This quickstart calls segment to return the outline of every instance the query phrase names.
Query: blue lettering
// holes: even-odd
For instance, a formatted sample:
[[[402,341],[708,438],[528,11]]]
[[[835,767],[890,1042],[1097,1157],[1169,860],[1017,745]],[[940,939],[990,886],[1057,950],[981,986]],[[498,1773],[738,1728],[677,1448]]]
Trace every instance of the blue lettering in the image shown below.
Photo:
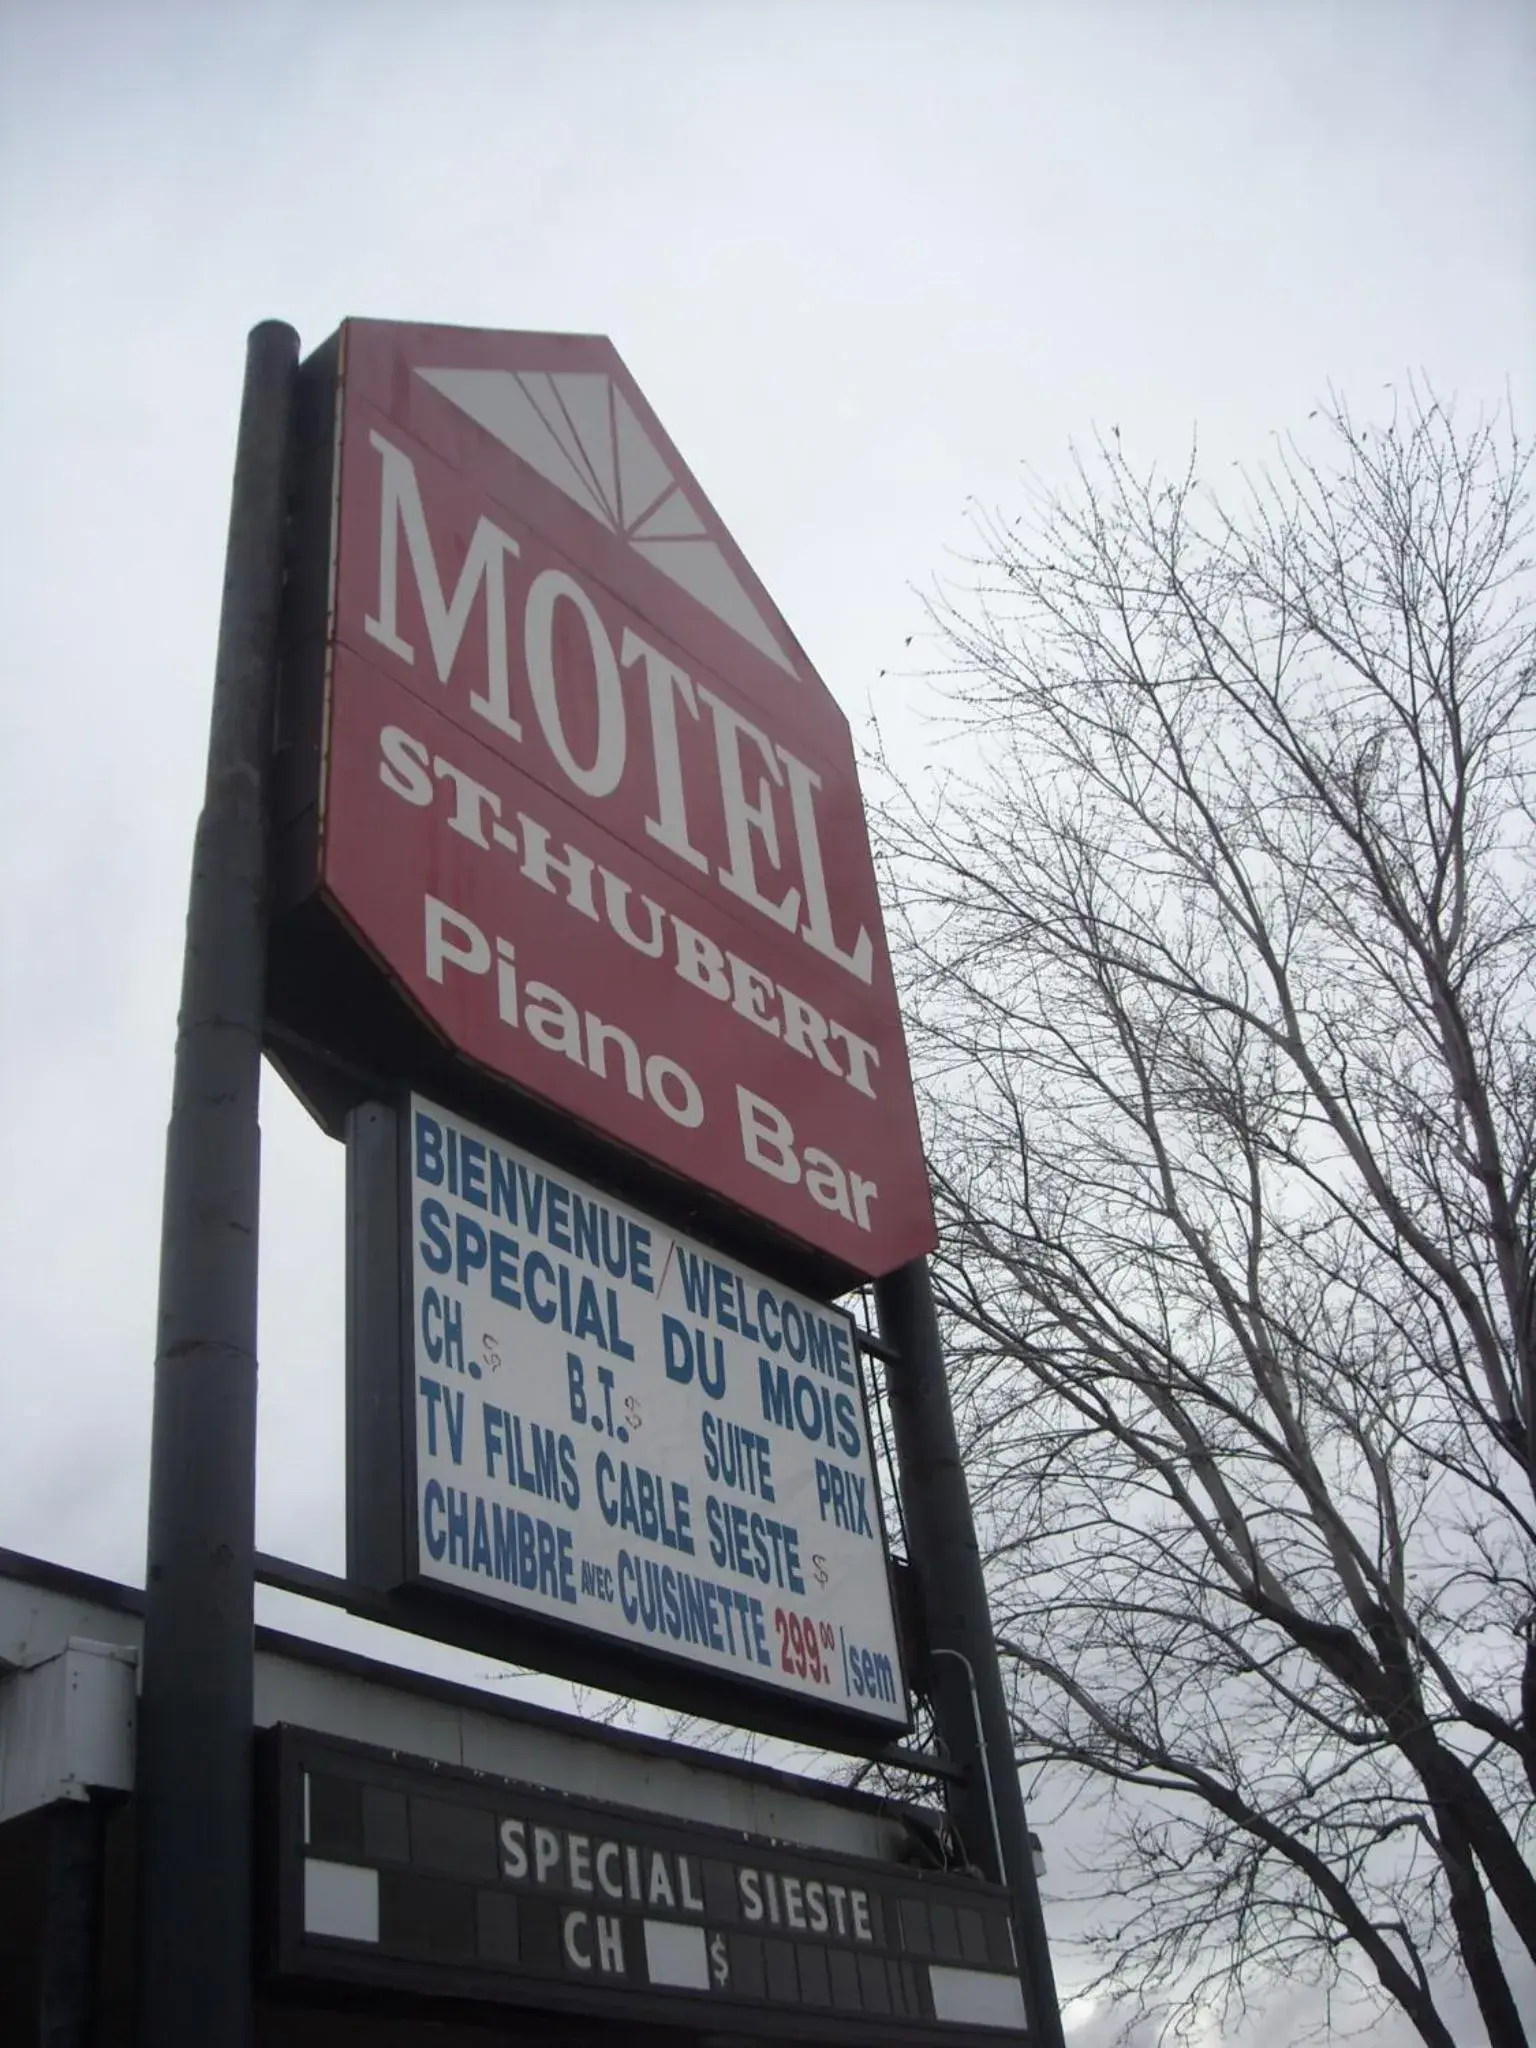
[[[482,1561],[480,1536],[485,1504],[476,1501],[475,1570],[572,1606],[578,1601],[573,1541],[570,1529],[495,1502],[491,1504],[485,1553]]]
[[[779,1306],[772,1294],[766,1289],[760,1289],[757,1298],[757,1314],[764,1341],[770,1351],[776,1353],[782,1348],[783,1340]]]
[[[574,1511],[580,1506],[581,1490],[574,1443],[569,1433],[562,1433],[559,1438],[558,1451],[561,1476],[560,1495],[567,1508]]]
[[[608,1325],[607,1346],[613,1354],[627,1360],[633,1360],[635,1355],[633,1344],[625,1339],[619,1326],[619,1303],[617,1291],[611,1287],[605,1290]]]
[[[852,1693],[893,1704],[896,1700],[895,1670],[891,1658],[883,1652],[872,1652],[866,1648],[849,1643],[845,1647],[846,1668]]]
[[[729,1269],[718,1263],[712,1263],[710,1268],[712,1283],[714,1320],[722,1327],[739,1335],[739,1325],[734,1310],[734,1276]]]
[[[523,1260],[523,1291],[526,1305],[540,1323],[547,1325],[554,1322],[559,1314],[558,1297],[554,1299],[542,1298],[536,1290],[536,1282],[554,1284],[556,1277],[555,1270],[550,1260],[541,1252],[532,1252]]]
[[[691,1314],[707,1317],[710,1312],[709,1263],[678,1243],[677,1250],[678,1266],[683,1285],[685,1304]]]
[[[703,1391],[712,1399],[719,1400],[724,1396],[726,1381],[725,1352],[723,1340],[717,1336],[710,1340],[711,1349],[706,1356],[705,1335],[702,1331],[698,1335],[698,1353],[697,1366],[699,1383]]]
[[[463,1306],[457,1298],[444,1296],[441,1309],[443,1330],[442,1341],[444,1359],[448,1367],[461,1373],[467,1371],[471,1377],[478,1379],[482,1376],[481,1367],[477,1359],[466,1362],[463,1339]]]
[[[614,1469],[612,1461],[607,1451],[598,1454],[595,1464],[598,1503],[603,1517],[610,1527],[617,1525],[619,1517],[619,1503],[611,1499],[608,1491],[614,1480]]]
[[[417,1111],[414,1127],[414,1164],[417,1180],[459,1198],[464,1204],[510,1224],[615,1280],[627,1278],[641,1291],[655,1293],[652,1233],[592,1196],[582,1194],[502,1149]],[[441,1199],[427,1198],[421,1203],[422,1257],[432,1273],[456,1272],[460,1283],[489,1266],[492,1297],[511,1307],[524,1306],[518,1274],[520,1251],[517,1238],[486,1232],[469,1217],[453,1215]],[[548,1283],[559,1270],[562,1307],[554,1312],[544,1300],[539,1316],[593,1338],[624,1358],[635,1355],[618,1331],[616,1295],[609,1293],[607,1321],[600,1330],[601,1298],[584,1283],[580,1299],[572,1304],[570,1276],[547,1259],[539,1270]],[[694,1255],[686,1281],[708,1311],[709,1264]]]
[[[471,1272],[482,1270],[487,1264],[488,1242],[485,1230],[471,1218],[461,1213],[455,1217],[455,1246],[456,1274],[460,1284],[464,1284]]]
[[[443,1131],[436,1121],[418,1110],[415,1121],[415,1171],[417,1179],[429,1185],[441,1185],[443,1180]]]
[[[580,1355],[569,1350],[566,1355],[569,1403],[571,1420],[579,1425],[587,1420],[588,1408],[584,1385],[584,1366]]]
[[[462,1463],[464,1435],[465,1396],[462,1390],[443,1388],[442,1393],[442,1409],[448,1433],[450,1457],[456,1466]]]
[[[555,1498],[559,1492],[557,1439],[553,1430],[535,1423],[531,1425],[534,1489],[542,1498]]]
[[[598,1221],[600,1205],[572,1192],[570,1197],[572,1213],[572,1245],[574,1256],[595,1268],[600,1262],[600,1235]]]
[[[447,1537],[441,1521],[445,1512],[443,1487],[435,1478],[427,1483],[423,1498],[423,1528],[429,1553],[434,1560],[441,1561],[447,1548]]]
[[[423,1236],[419,1249],[424,1263],[430,1271],[439,1274],[447,1273],[452,1263],[452,1251],[448,1232],[449,1214],[443,1203],[435,1198],[427,1198],[420,1206],[420,1220]]]
[[[436,1290],[429,1287],[423,1290],[420,1318],[422,1341],[428,1361],[436,1365],[441,1363],[444,1347],[441,1332],[441,1305]]]
[[[545,1191],[544,1177],[536,1172],[531,1178],[526,1167],[519,1161],[517,1168],[517,1175],[522,1201],[523,1213],[527,1229],[535,1235],[543,1235],[542,1220]]]
[[[736,1300],[736,1311],[740,1325],[741,1334],[754,1344],[760,1340],[760,1331],[752,1321],[748,1305],[746,1285],[740,1274],[734,1276]]]
[[[856,1385],[856,1376],[851,1357],[847,1329],[842,1323],[833,1323],[831,1327],[833,1352],[836,1377],[845,1385]]]
[[[427,1419],[428,1455],[434,1457],[438,1454],[437,1435],[437,1409],[444,1391],[438,1383],[423,1374],[418,1381],[418,1392],[427,1400]]]
[[[497,1456],[505,1458],[506,1450],[504,1427],[506,1419],[505,1412],[496,1406],[487,1402],[482,1405],[482,1431],[486,1476],[493,1481],[497,1477]]]
[[[821,1317],[809,1316],[807,1320],[809,1362],[814,1370],[826,1377],[834,1376],[832,1353],[831,1326]]]
[[[706,1647],[718,1655],[740,1656],[749,1663],[771,1664],[762,1601],[755,1596],[655,1559],[637,1557],[622,1548],[618,1553],[616,1575],[618,1603],[626,1623],[649,1634]]]
[[[490,1156],[490,1207],[492,1215],[501,1217],[515,1226],[517,1222],[516,1180],[512,1160],[498,1150],[493,1150]]]
[[[470,1560],[470,1546],[468,1498],[462,1489],[451,1487],[446,1489],[448,1524],[447,1541],[448,1563],[468,1568]]]
[[[497,1231],[491,1231],[490,1236],[489,1287],[493,1298],[513,1308],[522,1306],[518,1283],[519,1246],[517,1240]]]
[[[485,1187],[486,1148],[483,1142],[465,1135],[461,1137],[459,1147],[459,1197],[482,1210],[487,1207]]]
[[[705,1581],[704,1590],[705,1605],[708,1624],[707,1640],[710,1648],[719,1653],[724,1649],[719,1620],[719,1595],[715,1586]]]
[[[516,1509],[503,1509],[501,1503],[492,1503],[493,1563],[494,1576],[505,1582],[516,1583]]]
[[[418,1380],[418,1391],[427,1401],[426,1417],[427,1421],[428,1457],[439,1456],[437,1421],[440,1408],[447,1431],[450,1456],[455,1465],[462,1463],[465,1394],[443,1387],[423,1374]]]
[[[573,1334],[578,1340],[591,1338],[607,1349],[607,1336],[598,1300],[596,1285],[590,1277],[581,1276]]]
[[[627,1231],[625,1221],[603,1206],[598,1209],[601,1245],[601,1262],[608,1273],[615,1278],[622,1278],[626,1272],[633,1247],[634,1226]]]
[[[787,1430],[793,1430],[795,1426],[792,1386],[787,1366],[774,1367],[766,1357],[759,1357],[760,1394],[763,1418]]]
[[[651,1276],[651,1235],[642,1223],[630,1223],[629,1228],[629,1278],[646,1294],[655,1294],[655,1281]]]
[[[690,1331],[680,1320],[666,1313],[662,1319],[662,1331],[666,1377],[681,1384],[688,1384],[693,1377],[694,1357]]]
[[[629,1272],[634,1284],[646,1293],[654,1293],[654,1279],[651,1271],[652,1239],[649,1228],[632,1222],[629,1226]]]
[[[835,1398],[834,1407],[837,1430],[836,1442],[848,1458],[856,1458],[861,1454],[862,1441],[854,1403],[850,1394],[839,1392]]]
[[[824,1432],[824,1413],[822,1405],[822,1393],[808,1376],[801,1374],[796,1376],[794,1383],[794,1401],[796,1421],[801,1432],[811,1441],[820,1441]]]

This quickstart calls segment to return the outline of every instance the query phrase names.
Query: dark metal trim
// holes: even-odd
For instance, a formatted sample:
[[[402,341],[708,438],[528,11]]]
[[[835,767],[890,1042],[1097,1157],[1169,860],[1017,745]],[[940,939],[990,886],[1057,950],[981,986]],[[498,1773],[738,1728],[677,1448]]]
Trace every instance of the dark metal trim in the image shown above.
[[[886,1365],[901,1365],[901,1355],[894,1347],[855,1323],[855,1337],[859,1349]]]

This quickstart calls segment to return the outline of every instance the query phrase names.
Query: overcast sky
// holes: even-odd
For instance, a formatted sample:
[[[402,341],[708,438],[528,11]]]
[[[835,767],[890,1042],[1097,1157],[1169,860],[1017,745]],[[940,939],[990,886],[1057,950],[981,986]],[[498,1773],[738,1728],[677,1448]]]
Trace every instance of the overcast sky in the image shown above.
[[[1006,505],[1022,466],[1060,476],[1069,439],[1114,424],[1136,455],[1178,457],[1195,428],[1220,460],[1253,459],[1332,382],[1366,412],[1410,370],[1474,401],[1512,395],[1529,424],[1536,320],[1536,10],[1515,0],[1272,0],[716,1],[716,5],[250,0],[224,6],[0,0],[0,394],[8,501],[3,548],[4,1103],[8,1166],[0,1196],[7,1339],[0,1351],[0,1543],[136,1582],[141,1578],[161,1167],[190,840],[200,786],[234,420],[246,327],[277,314],[315,345],[346,315],[609,333],[850,717],[901,706],[921,587],[964,542],[967,497]],[[272,1079],[265,1093],[260,1542],[333,1571],[342,1568],[341,1158]],[[1252,2039],[1317,2038],[1318,2014],[1299,1999],[1274,2001]]]

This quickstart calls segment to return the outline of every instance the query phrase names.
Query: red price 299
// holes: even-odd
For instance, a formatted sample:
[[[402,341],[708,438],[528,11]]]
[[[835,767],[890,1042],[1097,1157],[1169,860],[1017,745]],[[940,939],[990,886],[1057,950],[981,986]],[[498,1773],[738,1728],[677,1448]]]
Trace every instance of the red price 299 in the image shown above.
[[[779,1637],[781,1667],[786,1673],[818,1683],[830,1683],[832,1678],[832,1653],[836,1642],[835,1629],[829,1621],[818,1624],[810,1617],[776,1607],[774,1611],[774,1624]]]

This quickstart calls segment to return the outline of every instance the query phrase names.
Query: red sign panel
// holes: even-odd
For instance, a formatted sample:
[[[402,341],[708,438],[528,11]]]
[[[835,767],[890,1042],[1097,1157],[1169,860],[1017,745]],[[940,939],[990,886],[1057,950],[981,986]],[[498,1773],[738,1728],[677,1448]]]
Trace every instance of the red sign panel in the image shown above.
[[[466,1058],[857,1271],[873,1277],[931,1248],[935,1232],[847,723],[605,339],[349,322],[343,334],[322,860],[324,891],[436,1028]]]

